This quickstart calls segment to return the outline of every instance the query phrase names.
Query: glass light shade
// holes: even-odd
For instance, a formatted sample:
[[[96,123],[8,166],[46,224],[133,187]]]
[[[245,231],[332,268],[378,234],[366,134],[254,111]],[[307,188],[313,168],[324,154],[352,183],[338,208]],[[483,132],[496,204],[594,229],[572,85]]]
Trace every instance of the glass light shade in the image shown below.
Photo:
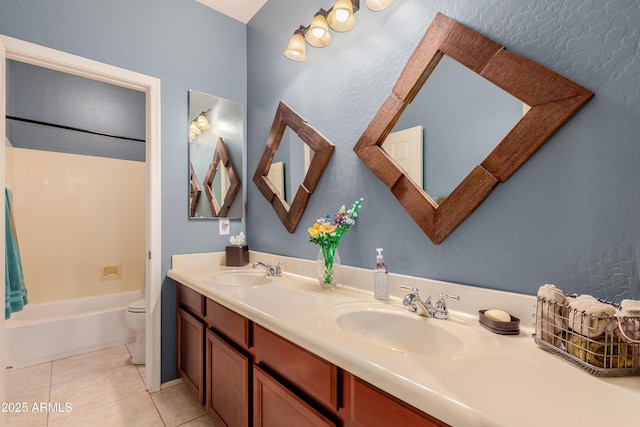
[[[291,60],[301,62],[306,60],[305,42],[304,38],[300,32],[296,31],[290,40],[289,44],[287,48],[284,52],[284,56]]]
[[[331,28],[336,31],[341,32],[349,31],[355,26],[356,22],[355,16],[353,12],[353,6],[350,0],[336,0],[336,1],[331,11],[328,16],[328,23]]]
[[[193,133],[197,136],[201,134],[201,130],[198,128],[197,123],[194,119],[191,123],[189,128],[190,132],[191,133]]]
[[[331,41],[331,36],[327,22],[325,17],[322,13],[318,13],[313,19],[309,28],[305,35],[305,38],[308,44],[314,47],[324,47],[328,45]]]
[[[205,114],[201,114],[196,118],[196,123],[197,127],[201,130],[206,130],[210,128],[210,126],[207,118]]]
[[[366,0],[366,4],[369,9],[373,11],[380,11],[385,9],[390,6],[393,2],[395,0]]]

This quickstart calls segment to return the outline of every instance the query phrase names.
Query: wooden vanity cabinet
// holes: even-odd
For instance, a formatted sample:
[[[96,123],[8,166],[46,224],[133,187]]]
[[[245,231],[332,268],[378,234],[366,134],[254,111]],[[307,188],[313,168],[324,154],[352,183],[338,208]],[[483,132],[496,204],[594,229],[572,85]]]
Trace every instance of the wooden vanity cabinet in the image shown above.
[[[447,427],[448,425],[380,390],[308,351],[219,304],[182,285],[177,284],[178,373],[216,424],[230,427],[335,426],[387,427],[393,425],[417,427]]]

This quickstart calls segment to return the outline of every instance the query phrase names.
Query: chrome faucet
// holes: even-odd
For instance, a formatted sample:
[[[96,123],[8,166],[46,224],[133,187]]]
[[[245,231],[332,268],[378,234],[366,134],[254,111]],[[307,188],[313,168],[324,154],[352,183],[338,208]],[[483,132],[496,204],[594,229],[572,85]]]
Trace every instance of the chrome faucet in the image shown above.
[[[252,266],[254,269],[258,266],[262,266],[267,272],[268,276],[280,277],[282,273],[281,268],[281,266],[285,264],[281,262],[280,262],[275,265],[271,265],[271,261],[267,260],[264,260],[264,262],[259,261],[252,264]]]
[[[412,291],[411,293],[406,295],[403,299],[403,305],[408,307],[409,310],[421,316],[436,318],[442,320],[447,320],[449,317],[449,312],[445,302],[445,297],[457,300],[460,300],[459,296],[440,293],[438,295],[438,299],[435,305],[432,305],[430,296],[424,301],[420,298],[418,289],[402,285],[401,288],[408,289]]]

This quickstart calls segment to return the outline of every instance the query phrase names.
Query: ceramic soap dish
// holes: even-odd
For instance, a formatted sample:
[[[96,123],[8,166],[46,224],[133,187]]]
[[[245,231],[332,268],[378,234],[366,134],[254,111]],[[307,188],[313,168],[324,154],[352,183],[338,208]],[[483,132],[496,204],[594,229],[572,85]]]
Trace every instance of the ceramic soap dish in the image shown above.
[[[488,317],[484,314],[486,310],[479,310],[479,323],[484,327],[494,333],[504,335],[519,335],[519,326],[520,320],[512,315],[511,315],[511,321],[505,322],[497,321],[492,319]]]

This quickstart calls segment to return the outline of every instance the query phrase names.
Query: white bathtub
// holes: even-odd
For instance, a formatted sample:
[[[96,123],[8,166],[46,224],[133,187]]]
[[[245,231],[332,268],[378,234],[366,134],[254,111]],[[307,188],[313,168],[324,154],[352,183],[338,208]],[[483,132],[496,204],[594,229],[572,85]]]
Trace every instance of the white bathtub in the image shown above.
[[[142,298],[140,291],[133,291],[101,296],[84,298],[25,306],[22,311],[12,314],[11,318],[5,322],[5,336],[4,355],[7,368],[19,368],[128,343],[135,341],[136,334],[126,326],[125,317],[128,304]]]

